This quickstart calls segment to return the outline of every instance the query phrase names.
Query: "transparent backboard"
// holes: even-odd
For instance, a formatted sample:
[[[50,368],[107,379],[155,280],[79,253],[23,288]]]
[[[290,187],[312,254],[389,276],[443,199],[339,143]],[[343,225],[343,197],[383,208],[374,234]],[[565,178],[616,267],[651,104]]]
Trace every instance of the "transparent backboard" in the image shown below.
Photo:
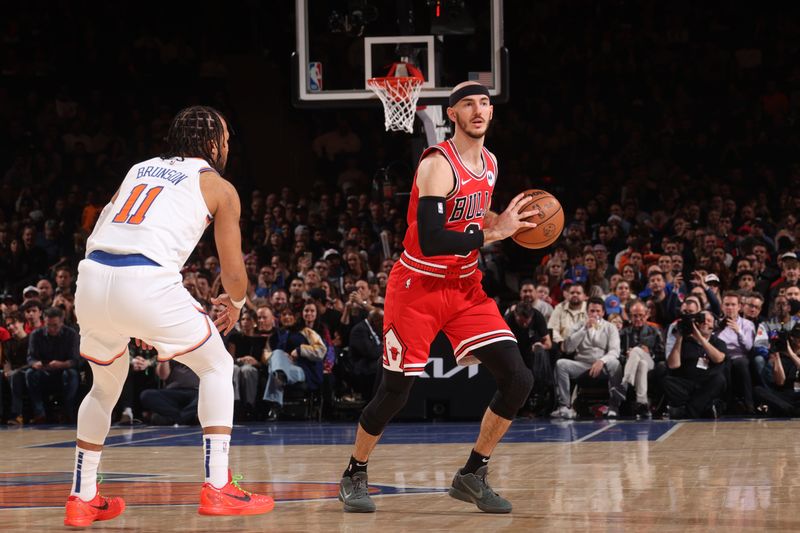
[[[294,103],[299,107],[343,107],[378,103],[378,98],[366,87],[367,78],[385,76],[393,63],[405,60],[418,66],[425,78],[420,97],[419,104],[446,104],[448,95],[454,85],[467,80],[479,81],[488,87],[495,103],[504,102],[508,95],[508,53],[503,44],[503,0],[295,0],[296,14],[296,50],[293,56],[293,81]]]

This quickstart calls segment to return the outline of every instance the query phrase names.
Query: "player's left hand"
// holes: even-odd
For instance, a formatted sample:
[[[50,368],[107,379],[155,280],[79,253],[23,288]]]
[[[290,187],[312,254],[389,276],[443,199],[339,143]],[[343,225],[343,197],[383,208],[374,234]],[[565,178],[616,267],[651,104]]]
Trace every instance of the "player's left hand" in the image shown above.
[[[211,303],[215,305],[220,305],[224,307],[224,310],[220,310],[214,322],[215,327],[224,335],[227,335],[234,327],[238,321],[240,314],[240,309],[237,309],[233,304],[231,298],[226,294],[224,293],[215,298],[211,298]]]
[[[539,214],[538,208],[522,212],[528,203],[525,193],[520,193],[512,199],[505,211],[490,219],[489,226],[484,228],[486,235],[484,243],[493,242],[497,240],[502,240],[512,235],[518,230],[522,228],[534,228],[538,225],[533,222],[527,222],[528,217]]]

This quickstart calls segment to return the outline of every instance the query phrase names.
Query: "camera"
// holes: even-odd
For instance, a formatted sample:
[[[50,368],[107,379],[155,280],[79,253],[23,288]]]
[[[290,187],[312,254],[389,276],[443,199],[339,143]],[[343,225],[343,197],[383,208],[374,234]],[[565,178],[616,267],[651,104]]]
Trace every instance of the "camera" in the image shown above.
[[[775,352],[782,353],[787,351],[787,346],[789,337],[789,333],[785,330],[781,329],[776,331],[771,331],[769,336],[770,352]]]
[[[693,324],[697,324],[699,326],[705,323],[705,315],[702,311],[698,313],[691,313],[681,314],[677,326],[678,330],[682,336],[690,336],[693,332]]]

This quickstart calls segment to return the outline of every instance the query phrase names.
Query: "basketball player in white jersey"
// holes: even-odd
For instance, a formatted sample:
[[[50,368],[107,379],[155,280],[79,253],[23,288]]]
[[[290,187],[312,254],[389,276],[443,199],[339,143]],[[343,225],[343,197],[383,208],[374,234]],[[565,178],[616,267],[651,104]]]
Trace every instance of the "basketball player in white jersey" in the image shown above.
[[[216,328],[227,333],[234,327],[245,300],[247,278],[241,252],[240,201],[235,188],[221,176],[227,161],[229,132],[224,116],[212,108],[197,106],[181,110],[172,122],[168,136],[168,154],[133,165],[109,204],[104,208],[87,243],[87,257],[79,264],[75,308],[81,331],[80,354],[90,362],[94,386],[79,407],[76,454],[72,491],[66,504],[65,525],[84,527],[95,521],[113,519],[126,508],[122,498],[105,498],[97,492],[96,477],[103,445],[110,426],[110,416],[124,384],[129,366],[128,344],[131,337],[157,348],[159,361],[177,360],[192,369],[200,377],[198,415],[203,431],[205,482],[201,490],[199,513],[207,515],[243,515],[269,512],[274,504],[272,498],[243,491],[228,470],[228,453],[233,414],[232,361]],[[226,293],[211,301],[226,306],[214,324],[183,286],[179,271],[212,220],[221,268],[222,283]]]

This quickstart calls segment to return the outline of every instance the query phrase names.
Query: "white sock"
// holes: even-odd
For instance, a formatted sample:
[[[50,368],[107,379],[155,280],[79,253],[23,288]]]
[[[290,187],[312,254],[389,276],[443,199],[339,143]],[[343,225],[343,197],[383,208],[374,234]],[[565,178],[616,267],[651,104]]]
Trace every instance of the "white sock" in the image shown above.
[[[203,436],[204,442],[204,456],[205,482],[210,484],[216,488],[220,489],[226,485],[228,481],[228,456],[230,439],[230,435],[222,434],[210,434]]]
[[[131,418],[132,420],[133,416],[132,408],[128,407],[124,409],[122,413],[123,416],[126,415],[130,418]]]
[[[102,452],[86,450],[76,446],[76,454],[74,471],[72,489],[70,494],[77,496],[84,501],[90,501],[96,496],[97,473]]]

